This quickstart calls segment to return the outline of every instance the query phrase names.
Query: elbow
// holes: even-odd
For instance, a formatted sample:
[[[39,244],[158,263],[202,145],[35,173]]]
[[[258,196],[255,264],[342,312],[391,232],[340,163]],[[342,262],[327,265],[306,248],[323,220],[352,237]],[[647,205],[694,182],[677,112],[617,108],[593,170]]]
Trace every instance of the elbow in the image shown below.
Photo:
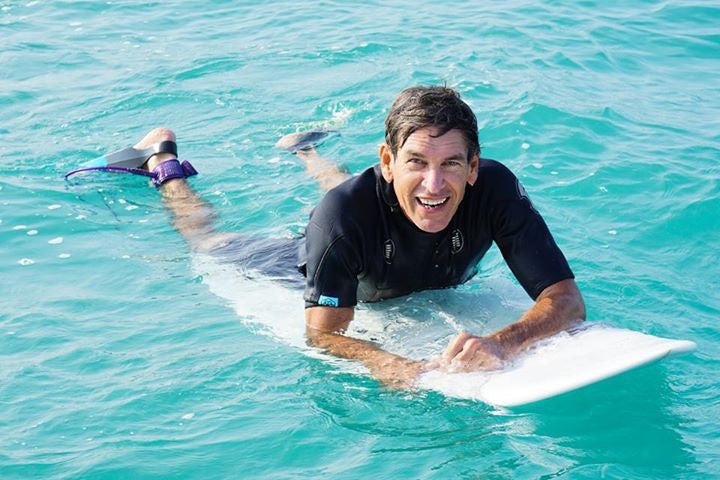
[[[573,313],[573,317],[578,324],[586,320],[586,309],[585,304],[583,298],[579,295],[575,304]]]
[[[353,317],[353,308],[339,308],[318,306],[309,308],[305,310],[306,336],[307,344],[312,347],[325,348],[336,338],[344,333]]]
[[[306,344],[311,347],[322,348],[326,346],[329,333],[324,331],[318,330],[309,326],[306,326],[305,334],[306,338]]]
[[[337,342],[338,338],[344,336],[344,328],[336,326],[330,327],[324,326],[325,328],[313,325],[309,322],[306,322],[305,334],[306,340],[306,344],[311,347],[323,349],[328,349]]]
[[[576,287],[574,292],[569,294],[567,302],[569,310],[569,314],[568,316],[574,324],[579,324],[586,320],[586,308],[584,300],[580,291]]]
[[[586,307],[581,293],[574,280],[575,279],[567,279],[559,282],[545,289],[538,298],[538,300],[549,300],[559,318],[562,318],[567,325],[570,326],[581,323],[586,319]]]
[[[562,286],[559,293],[561,293],[565,307],[565,318],[572,324],[579,324],[586,320],[586,309],[583,297],[574,279],[569,279],[559,283],[558,286]]]

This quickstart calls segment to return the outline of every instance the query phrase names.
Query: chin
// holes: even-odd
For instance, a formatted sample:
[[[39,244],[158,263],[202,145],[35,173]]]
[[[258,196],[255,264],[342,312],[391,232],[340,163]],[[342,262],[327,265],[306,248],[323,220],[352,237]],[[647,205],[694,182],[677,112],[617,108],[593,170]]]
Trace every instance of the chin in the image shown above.
[[[418,227],[421,230],[428,233],[436,233],[441,231],[445,229],[449,224],[449,222],[439,223],[436,221],[427,221],[421,220],[423,221],[417,221],[413,222],[417,228]]]

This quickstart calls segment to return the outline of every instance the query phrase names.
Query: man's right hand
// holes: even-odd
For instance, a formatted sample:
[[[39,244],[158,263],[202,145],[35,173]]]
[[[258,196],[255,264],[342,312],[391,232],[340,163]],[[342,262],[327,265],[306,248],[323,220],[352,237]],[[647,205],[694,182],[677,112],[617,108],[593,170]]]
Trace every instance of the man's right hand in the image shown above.
[[[326,350],[329,354],[343,358],[358,360],[364,363],[370,370],[374,378],[390,388],[401,389],[411,389],[420,374],[426,370],[424,363],[412,360],[387,352],[368,342],[343,335],[354,315],[354,309],[318,306],[306,308],[306,333],[309,345]]]

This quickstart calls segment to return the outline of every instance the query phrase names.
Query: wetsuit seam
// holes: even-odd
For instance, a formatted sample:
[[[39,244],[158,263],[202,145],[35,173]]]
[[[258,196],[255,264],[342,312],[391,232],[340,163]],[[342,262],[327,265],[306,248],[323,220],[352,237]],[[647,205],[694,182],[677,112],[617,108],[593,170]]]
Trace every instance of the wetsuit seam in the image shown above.
[[[313,276],[313,281],[316,286],[318,283],[318,277],[323,268],[326,259],[329,253],[334,246],[340,239],[344,238],[344,235],[339,235],[333,239],[328,245],[323,253]]]

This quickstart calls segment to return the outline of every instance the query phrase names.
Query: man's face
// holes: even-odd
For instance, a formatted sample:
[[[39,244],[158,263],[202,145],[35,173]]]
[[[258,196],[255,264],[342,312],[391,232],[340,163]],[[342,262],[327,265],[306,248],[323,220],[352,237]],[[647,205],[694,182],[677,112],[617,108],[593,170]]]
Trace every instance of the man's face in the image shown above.
[[[474,184],[477,179],[479,158],[476,154],[468,162],[466,141],[459,130],[454,129],[437,138],[433,136],[437,131],[433,128],[422,128],[412,133],[394,157],[388,145],[384,144],[380,147],[380,159],[383,176],[387,182],[391,182],[403,213],[420,229],[427,232],[438,232],[446,228],[456,211],[464,195],[466,184]]]

